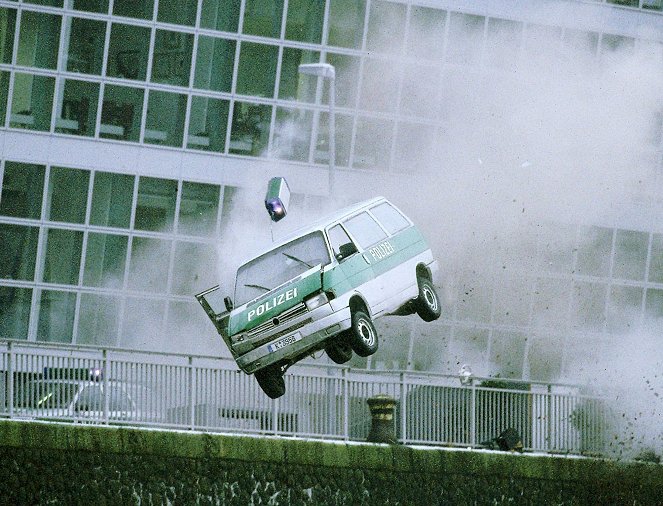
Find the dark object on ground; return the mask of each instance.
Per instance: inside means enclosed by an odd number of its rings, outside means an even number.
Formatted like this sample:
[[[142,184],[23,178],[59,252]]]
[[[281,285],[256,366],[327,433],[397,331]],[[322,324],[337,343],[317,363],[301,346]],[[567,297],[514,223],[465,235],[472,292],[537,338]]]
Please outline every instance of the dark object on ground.
[[[481,442],[480,446],[489,449],[498,449],[504,451],[516,451],[522,453],[523,451],[523,445],[521,435],[513,428],[508,428],[495,438],[487,441]]]

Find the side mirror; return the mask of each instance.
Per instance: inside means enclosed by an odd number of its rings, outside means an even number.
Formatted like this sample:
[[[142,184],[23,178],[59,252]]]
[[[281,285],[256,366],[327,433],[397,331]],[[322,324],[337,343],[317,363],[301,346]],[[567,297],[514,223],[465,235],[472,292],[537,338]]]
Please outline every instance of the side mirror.
[[[229,296],[225,296],[227,297],[224,297],[224,303],[227,311],[231,311],[234,309],[234,305],[231,298]]]
[[[358,251],[354,243],[351,242],[340,245],[339,252],[336,256],[336,260],[340,261],[358,252]]]

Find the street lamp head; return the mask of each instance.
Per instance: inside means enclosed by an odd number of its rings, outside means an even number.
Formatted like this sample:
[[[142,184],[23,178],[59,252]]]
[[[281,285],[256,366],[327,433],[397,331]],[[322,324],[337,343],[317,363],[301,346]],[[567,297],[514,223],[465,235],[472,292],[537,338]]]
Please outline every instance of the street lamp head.
[[[314,75],[328,79],[335,80],[335,69],[333,65],[326,63],[312,63],[310,64],[300,64],[298,67],[298,72],[302,74]]]

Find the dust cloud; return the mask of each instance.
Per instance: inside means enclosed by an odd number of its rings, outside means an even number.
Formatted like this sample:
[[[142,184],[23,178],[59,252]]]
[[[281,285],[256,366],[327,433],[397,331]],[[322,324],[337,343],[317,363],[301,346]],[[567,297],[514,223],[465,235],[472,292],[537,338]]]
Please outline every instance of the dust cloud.
[[[614,411],[625,413],[619,431],[634,447],[663,447],[655,428],[661,426],[661,368],[663,349],[654,343],[662,328],[662,321],[639,322],[634,330],[605,337],[586,321],[586,307],[572,298],[574,256],[579,248],[592,246],[594,239],[576,225],[600,224],[609,228],[634,201],[645,202],[644,211],[652,213],[661,199],[655,150],[660,140],[660,117],[663,59],[661,45],[637,43],[557,28],[573,15],[566,10],[563,19],[548,18],[551,26],[528,26],[523,34],[505,29],[485,43],[454,14],[454,34],[465,51],[458,62],[452,36],[446,54],[452,57],[415,64],[406,51],[387,46],[371,51],[371,56],[384,64],[372,66],[383,74],[364,77],[359,104],[370,95],[400,97],[400,121],[396,127],[394,160],[391,169],[380,167],[368,177],[372,194],[388,196],[422,228],[441,266],[437,281],[447,312],[444,325],[459,327],[455,338],[434,338],[444,324],[394,330],[405,335],[415,331],[428,344],[427,355],[437,358],[430,368],[455,374],[460,363],[471,363],[476,374],[486,376],[504,373],[504,360],[486,350],[486,340],[473,330],[471,322],[484,321],[484,329],[496,322],[521,334],[518,339],[503,342],[501,354],[514,357],[514,371],[506,375],[534,380],[586,382],[597,392],[605,392]],[[210,286],[218,282],[232,294],[234,271],[241,260],[271,241],[270,223],[262,204],[268,178],[279,173],[277,167],[254,187],[237,189],[223,228],[215,273],[206,273]],[[363,171],[339,166],[337,175],[338,203],[365,199],[367,185],[355,185]],[[382,149],[394,130],[392,121],[385,121],[373,144],[364,136],[361,151],[383,160]],[[428,47],[441,33],[422,29],[408,39],[406,47]],[[284,222],[305,223],[313,214],[299,201]],[[305,137],[289,123],[279,142]],[[524,37],[520,51],[502,43]],[[378,112],[389,104],[379,100],[372,102]],[[402,82],[400,93],[384,88]],[[351,97],[337,97],[337,103],[351,104]],[[338,66],[337,75],[352,70]],[[592,346],[573,345],[586,339]]]

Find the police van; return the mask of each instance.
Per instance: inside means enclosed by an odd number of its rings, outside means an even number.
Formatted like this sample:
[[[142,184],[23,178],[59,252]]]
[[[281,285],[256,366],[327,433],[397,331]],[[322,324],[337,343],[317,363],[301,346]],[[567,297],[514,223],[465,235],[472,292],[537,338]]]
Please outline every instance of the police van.
[[[363,357],[376,353],[378,346],[378,336],[373,321],[381,316],[391,314],[404,315],[416,313],[427,322],[439,318],[442,309],[432,280],[438,266],[422,234],[404,214],[385,198],[378,197],[343,210],[296,233],[240,266],[237,271],[234,298],[224,297],[218,285],[195,295],[230,350],[240,369],[255,376],[260,386],[269,397],[276,398],[286,393],[283,374],[288,367],[317,351],[324,350],[332,361],[341,364],[351,360],[353,352]]]

